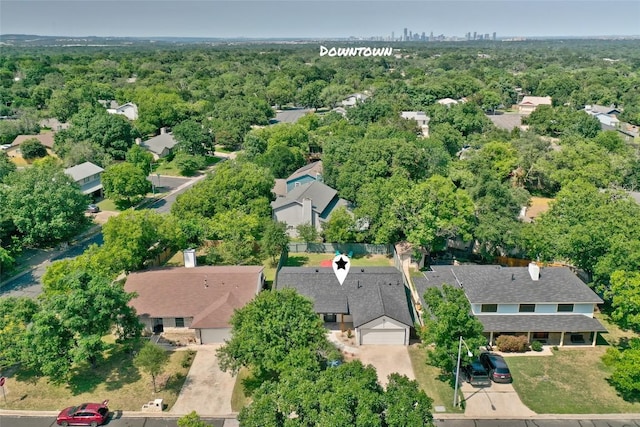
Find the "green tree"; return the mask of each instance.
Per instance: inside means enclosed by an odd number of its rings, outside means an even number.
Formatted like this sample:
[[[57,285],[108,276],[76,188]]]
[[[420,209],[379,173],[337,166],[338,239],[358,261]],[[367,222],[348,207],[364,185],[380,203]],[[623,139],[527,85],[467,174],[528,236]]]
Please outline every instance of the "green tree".
[[[141,326],[133,309],[128,305],[133,296],[125,292],[123,286],[106,278],[91,274],[84,270],[75,270],[61,278],[62,283],[56,285],[56,289],[66,289],[66,292],[57,292],[53,294],[44,294],[40,311],[33,316],[31,327],[27,331],[26,338],[30,351],[25,354],[27,365],[56,382],[65,382],[75,367],[88,361],[94,369],[99,364],[105,348],[104,336],[113,332],[118,342],[129,343],[140,336]]]
[[[479,347],[486,344],[486,338],[482,335],[483,325],[471,312],[471,307],[463,290],[444,283],[441,289],[436,287],[427,289],[424,298],[426,306],[423,314],[424,326],[419,332],[422,340],[426,344],[435,344],[428,348],[428,362],[434,366],[439,367],[444,373],[452,373],[455,369],[459,343],[458,338],[462,337],[473,354],[477,357]],[[472,362],[465,352],[462,356],[465,362]]]
[[[237,265],[243,265],[259,263],[260,257],[258,243],[261,233],[263,224],[258,216],[254,214],[248,214],[236,209],[226,211],[217,213],[210,222],[209,229],[210,235],[207,237],[219,241],[217,245],[211,247],[207,257],[208,261],[214,264]]]
[[[418,383],[414,380],[410,380],[405,376],[393,372],[390,376],[384,395],[386,409],[384,413],[384,417],[387,427],[433,426],[432,404],[433,400],[426,395],[420,388]]]
[[[355,221],[351,213],[343,205],[334,210],[327,221],[322,224],[324,237],[327,242],[338,243],[349,243],[355,241]]]
[[[200,169],[205,166],[205,158],[202,156],[189,154],[185,152],[178,152],[175,156],[172,162],[178,169],[182,175],[187,176],[191,176]]]
[[[132,164],[140,169],[147,176],[151,173],[152,169],[152,164],[154,160],[153,155],[148,151],[142,148],[138,145],[134,143],[129,149],[126,154],[126,161]]]
[[[319,235],[317,228],[313,225],[309,223],[303,223],[296,226],[296,230],[299,238],[301,238],[306,244],[313,243],[317,242]]]
[[[115,164],[108,167],[102,174],[102,180],[105,196],[113,200],[117,206],[124,208],[131,207],[140,201],[151,189],[151,184],[143,170],[128,162]]]
[[[5,177],[17,169],[16,165],[10,159],[8,155],[4,151],[0,151],[0,182],[2,182]]]
[[[177,142],[178,140],[177,150],[193,155],[204,155],[214,150],[214,137],[210,131],[201,124],[193,120],[187,120],[178,124],[172,128],[172,132]]]
[[[323,105],[322,92],[327,85],[326,81],[318,80],[319,81],[314,81],[307,84],[302,87],[297,97],[299,104],[305,107],[312,108],[316,110]]]
[[[156,382],[157,376],[161,374],[166,367],[166,364],[168,360],[168,355],[166,351],[158,346],[148,341],[147,341],[134,358],[134,364],[152,377],[153,393],[157,393]]]
[[[0,299],[0,367],[6,367],[18,363],[22,360],[24,348],[24,338],[28,325],[32,322],[33,316],[38,312],[39,307],[36,301],[28,297],[8,297]]]
[[[634,338],[629,341],[629,348],[623,350],[613,347],[608,348],[603,358],[603,362],[608,366],[613,368],[613,372],[611,376],[610,381],[623,398],[627,400],[634,400],[640,392],[640,339]]]
[[[87,219],[84,214],[89,200],[80,190],[69,175],[65,174],[60,166],[52,162],[46,162],[41,164],[36,164],[32,167],[16,171],[8,176],[10,183],[4,191],[5,199],[2,204],[6,214],[13,224],[20,235],[24,244],[39,247],[45,247],[69,240],[87,225]]]
[[[202,421],[195,410],[190,413],[185,415],[178,419],[177,423],[179,427],[206,427],[210,426],[203,421]]]
[[[640,273],[636,271],[632,272],[628,271],[614,271],[610,278],[611,285],[610,292],[612,296],[611,303],[613,310],[611,317],[622,327],[626,329],[631,329],[635,331],[640,331]]]
[[[20,145],[20,149],[22,156],[25,160],[32,160],[37,158],[41,158],[47,156],[46,147],[36,138],[31,138],[26,140]]]
[[[291,366],[319,366],[318,351],[329,347],[323,323],[314,311],[312,302],[291,289],[275,291],[263,291],[245,306],[235,311],[230,321],[232,329],[231,337],[217,352],[221,369],[225,371],[229,370],[235,373],[243,366],[250,368],[256,377],[266,379],[276,379],[283,373],[291,370]]]
[[[270,220],[268,220],[265,225],[260,243],[261,251],[264,256],[270,258],[271,264],[272,266],[276,266],[279,258],[283,251],[288,250],[289,237],[287,234],[287,225],[283,222],[277,222]]]

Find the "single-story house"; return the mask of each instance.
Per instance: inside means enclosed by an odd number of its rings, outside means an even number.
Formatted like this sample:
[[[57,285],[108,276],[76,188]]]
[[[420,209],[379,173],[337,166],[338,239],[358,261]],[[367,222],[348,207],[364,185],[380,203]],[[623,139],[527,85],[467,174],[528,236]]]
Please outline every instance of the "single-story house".
[[[422,136],[427,137],[429,136],[429,123],[430,119],[425,112],[421,111],[401,111],[401,117],[408,120],[415,120],[420,128]]]
[[[140,146],[151,152],[155,159],[163,158],[170,154],[172,150],[178,142],[168,130],[164,127],[160,129],[160,134],[145,141],[140,142]]]
[[[104,171],[103,168],[90,162],[84,162],[84,163],[65,169],[65,173],[70,176],[80,187],[84,195],[101,196],[103,188],[101,181],[101,175]]]
[[[607,115],[616,116],[622,112],[622,109],[619,109],[613,106],[608,106],[610,107],[598,105],[585,105],[584,111],[591,115],[603,114]]]
[[[448,107],[450,107],[459,103],[460,102],[456,100],[451,98],[446,97],[448,98],[444,98],[436,100],[436,103]]]
[[[315,310],[329,328],[339,324],[343,328],[354,328],[356,343],[360,345],[375,344],[408,345],[411,331],[414,324],[414,313],[411,307],[409,289],[404,285],[402,273],[393,267],[375,267],[357,268],[352,266],[342,286],[331,267],[283,267],[277,274],[276,289],[292,288],[313,301]]]
[[[124,291],[137,294],[129,303],[136,311],[147,332],[190,332],[194,334],[195,341],[200,344],[220,343],[230,338],[231,332],[230,319],[235,310],[241,308],[254,298],[263,289],[264,277],[262,266],[200,266],[196,267],[171,267],[130,273],[127,277]]]
[[[138,108],[136,104],[129,102],[119,106],[112,106],[112,108],[108,108],[107,111],[110,114],[114,114],[123,115],[130,120],[136,120],[138,117]]]
[[[599,332],[607,332],[606,328],[594,317],[595,307],[604,301],[594,292],[567,267],[541,267],[531,262],[528,267],[504,267],[493,265],[432,266],[432,271],[425,272],[423,277],[413,278],[414,285],[422,299],[427,288],[447,284],[462,288],[471,305],[472,313],[483,323],[485,336],[490,344],[494,344],[497,337],[504,334],[527,336],[529,342],[536,340],[550,345],[595,344]]]
[[[552,98],[549,96],[542,96],[544,97],[536,96],[524,96],[522,100],[518,105],[518,111],[520,114],[527,115],[531,114],[538,106],[543,105],[552,105]]]
[[[54,137],[54,132],[47,132],[42,134],[32,135],[18,135],[13,141],[10,146],[5,151],[9,157],[13,157],[14,158],[18,157],[22,158],[22,154],[20,150],[20,145],[27,140],[36,139],[46,148],[48,155],[53,155]]]
[[[287,230],[290,235],[295,236],[297,225],[308,223],[314,226],[320,231],[324,222],[328,221],[332,212],[337,208],[343,206],[349,209],[350,203],[347,201],[338,197],[337,191],[319,181],[314,180],[300,185],[295,185],[291,191],[287,192],[285,196],[276,198],[276,200],[271,202],[274,220],[287,223]]]

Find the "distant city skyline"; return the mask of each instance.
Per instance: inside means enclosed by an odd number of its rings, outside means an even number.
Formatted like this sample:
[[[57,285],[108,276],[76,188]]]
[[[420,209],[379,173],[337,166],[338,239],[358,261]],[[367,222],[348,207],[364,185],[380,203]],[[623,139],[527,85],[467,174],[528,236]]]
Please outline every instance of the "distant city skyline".
[[[640,36],[640,0],[609,0],[605,2],[593,0],[424,0],[420,1],[388,0],[359,1],[289,0],[282,1],[266,0],[205,1],[151,0],[1,0],[0,5],[0,34],[27,34],[56,36],[243,38],[371,38],[390,39],[393,33],[396,40],[402,39],[405,27],[418,34],[465,38],[467,33],[490,34],[497,33],[498,38],[513,37],[541,37]]]

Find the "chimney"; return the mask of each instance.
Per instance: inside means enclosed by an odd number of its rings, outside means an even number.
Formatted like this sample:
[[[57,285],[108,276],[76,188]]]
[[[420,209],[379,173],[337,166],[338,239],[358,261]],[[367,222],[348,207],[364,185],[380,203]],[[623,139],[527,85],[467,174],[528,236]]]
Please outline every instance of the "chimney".
[[[538,281],[540,276],[540,268],[536,263],[532,262],[528,264],[528,271],[533,281]]]
[[[309,198],[304,198],[302,201],[302,220],[303,222],[307,222],[310,224],[315,226],[314,221],[313,223],[312,208],[312,200]]]
[[[184,257],[184,266],[187,268],[192,268],[196,266],[197,265],[195,253],[195,249],[187,249],[183,251]]]

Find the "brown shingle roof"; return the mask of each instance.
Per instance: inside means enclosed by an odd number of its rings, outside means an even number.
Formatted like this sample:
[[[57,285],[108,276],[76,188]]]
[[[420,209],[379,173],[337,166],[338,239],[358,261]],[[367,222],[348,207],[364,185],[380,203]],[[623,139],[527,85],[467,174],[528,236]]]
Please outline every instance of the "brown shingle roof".
[[[126,292],[134,292],[138,295],[130,303],[136,310],[138,314],[153,317],[194,317],[191,328],[215,328],[228,327],[229,320],[235,309],[243,307],[247,303],[259,292],[258,279],[263,270],[263,266],[203,266],[194,268],[176,267],[130,273],[125,284]]]
[[[20,135],[15,138],[11,146],[16,146],[29,139],[36,139],[40,141],[42,145],[52,150],[54,143],[54,134],[51,132],[35,135]]]

